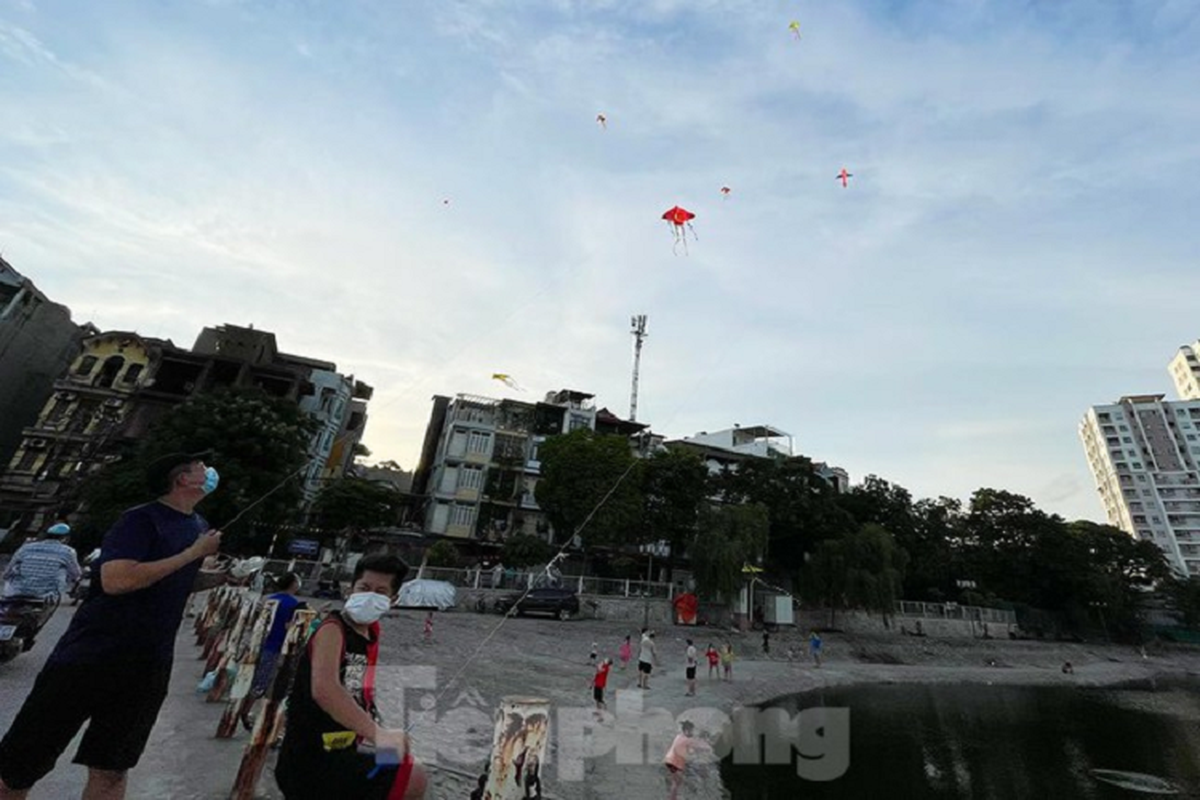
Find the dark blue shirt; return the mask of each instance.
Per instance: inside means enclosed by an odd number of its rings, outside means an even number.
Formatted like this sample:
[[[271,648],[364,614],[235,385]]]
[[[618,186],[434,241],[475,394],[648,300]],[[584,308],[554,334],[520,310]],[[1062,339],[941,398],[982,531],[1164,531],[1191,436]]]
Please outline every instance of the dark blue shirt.
[[[279,653],[282,649],[287,634],[288,626],[292,619],[296,610],[304,604],[294,596],[285,592],[269,595],[268,600],[275,600],[279,603],[269,632],[263,642],[262,649]]]
[[[169,558],[188,548],[209,526],[198,513],[185,514],[157,501],[127,510],[103,539],[100,557],[93,563],[91,589],[49,659],[49,663],[93,664],[117,662],[171,664],[173,657],[175,638],[201,563],[198,559],[146,588],[122,594],[106,594],[103,589],[101,576],[103,563],[120,560],[151,562]]]

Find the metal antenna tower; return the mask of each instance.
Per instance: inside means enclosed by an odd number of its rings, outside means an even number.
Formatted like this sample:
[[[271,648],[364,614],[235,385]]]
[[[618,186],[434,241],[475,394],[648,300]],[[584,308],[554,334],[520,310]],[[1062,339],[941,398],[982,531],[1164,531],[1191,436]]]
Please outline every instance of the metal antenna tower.
[[[631,317],[631,334],[635,337],[635,342],[630,409],[630,421],[636,421],[637,415],[637,408],[640,362],[640,358],[644,340],[648,335],[646,331],[647,316],[643,314]]]

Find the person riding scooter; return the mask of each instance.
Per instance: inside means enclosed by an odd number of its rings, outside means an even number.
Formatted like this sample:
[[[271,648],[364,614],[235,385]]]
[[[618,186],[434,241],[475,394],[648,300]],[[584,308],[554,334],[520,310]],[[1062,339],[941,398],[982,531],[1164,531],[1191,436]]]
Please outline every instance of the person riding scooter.
[[[49,527],[44,537],[23,544],[15,553],[4,574],[3,598],[17,597],[50,599],[61,595],[80,580],[82,573],[75,551],[65,542],[71,530],[67,523],[59,522]]]
[[[45,538],[26,543],[17,550],[4,574],[3,590],[0,594],[0,662],[7,661],[32,648],[36,635],[49,620],[57,608],[63,592],[76,584],[82,575],[74,550],[63,541],[70,532],[69,526],[64,523],[56,523],[47,530]]]

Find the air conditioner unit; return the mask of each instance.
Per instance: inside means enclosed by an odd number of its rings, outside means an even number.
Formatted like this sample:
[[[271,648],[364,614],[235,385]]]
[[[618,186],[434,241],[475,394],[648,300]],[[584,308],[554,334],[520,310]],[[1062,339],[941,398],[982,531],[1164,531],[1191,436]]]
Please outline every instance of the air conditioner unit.
[[[106,400],[104,404],[107,407],[112,407],[114,408],[122,406],[123,400],[119,398],[112,398]]]
[[[183,384],[183,390],[186,392],[190,392],[194,391],[195,387],[195,383],[190,381]]]
[[[60,391],[55,394],[56,399],[66,401],[74,401],[77,397],[76,393],[72,392],[64,391]]]
[[[27,446],[32,449],[44,449],[47,444],[46,439],[36,438],[29,440]]]

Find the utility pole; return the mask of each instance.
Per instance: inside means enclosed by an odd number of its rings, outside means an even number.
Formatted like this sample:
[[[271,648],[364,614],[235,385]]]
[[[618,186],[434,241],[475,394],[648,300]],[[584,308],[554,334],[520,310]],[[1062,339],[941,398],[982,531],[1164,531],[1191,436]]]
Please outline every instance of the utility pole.
[[[636,421],[637,417],[638,386],[639,382],[640,358],[644,340],[648,335],[646,331],[647,316],[642,314],[631,317],[631,333],[635,338],[634,361],[633,365],[631,399],[630,404],[630,421]]]

